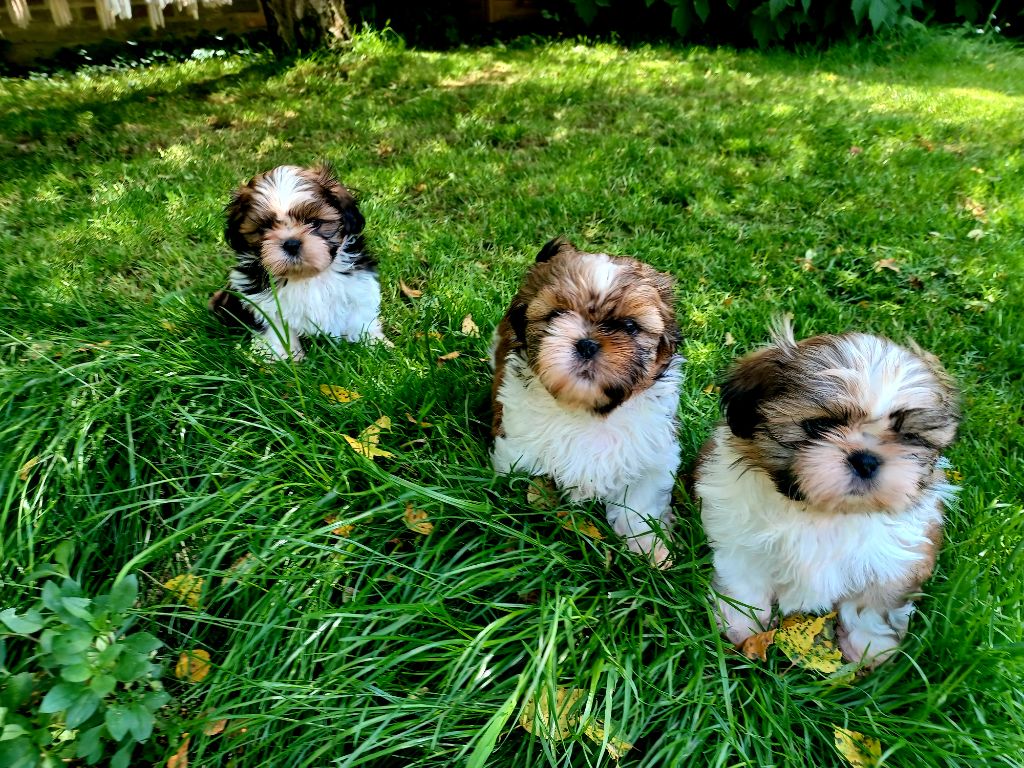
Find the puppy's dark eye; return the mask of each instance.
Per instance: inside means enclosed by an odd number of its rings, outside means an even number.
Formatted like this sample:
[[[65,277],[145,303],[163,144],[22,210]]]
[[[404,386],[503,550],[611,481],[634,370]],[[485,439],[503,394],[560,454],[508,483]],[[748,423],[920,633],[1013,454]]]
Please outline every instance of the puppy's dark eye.
[[[614,319],[606,320],[600,323],[600,327],[605,331],[609,333],[622,332],[630,336],[635,336],[642,330],[636,321],[630,318],[624,319]]]
[[[314,231],[320,229],[323,223],[323,220],[317,219],[313,219],[308,222],[310,226]]]
[[[554,309],[548,313],[545,317],[545,322],[549,322],[562,315],[567,311],[563,309]]]
[[[822,418],[809,419],[802,422],[801,426],[806,434],[812,438],[818,439],[823,437],[831,431],[843,425],[843,420],[835,417],[820,417]]]

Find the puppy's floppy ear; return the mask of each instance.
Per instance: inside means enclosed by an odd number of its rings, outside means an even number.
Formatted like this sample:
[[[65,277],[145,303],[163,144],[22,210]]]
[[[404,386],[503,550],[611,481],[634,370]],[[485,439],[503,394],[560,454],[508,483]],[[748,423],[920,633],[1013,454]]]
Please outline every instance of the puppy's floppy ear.
[[[351,193],[337,178],[332,165],[327,162],[322,162],[311,170],[325,200],[341,213],[343,221],[343,232],[348,235],[358,235],[364,230],[365,220],[358,207],[355,198]]]
[[[251,183],[238,188],[233,194],[225,209],[226,220],[225,229],[225,240],[236,252],[244,254],[250,251],[250,246],[240,231],[241,226],[251,211],[254,189]]]
[[[660,336],[655,361],[656,371],[655,378],[664,373],[682,340],[681,332],[675,317],[674,307],[675,303],[674,281],[671,275],[662,272],[658,272],[652,269],[654,273],[653,282],[658,293],[661,304],[660,310],[664,323],[664,330]]]
[[[525,345],[526,341],[526,322],[527,303],[517,300],[513,303],[506,314],[506,318],[515,335],[516,342],[521,345]]]
[[[542,247],[535,260],[535,263],[544,263],[549,261],[561,252],[571,252],[577,250],[575,246],[563,237],[560,236],[549,241]]]
[[[763,401],[778,394],[783,385],[783,369],[787,356],[779,346],[771,346],[752,353],[735,362],[721,388],[721,403],[729,428],[737,437],[749,439],[764,420],[760,407]]]

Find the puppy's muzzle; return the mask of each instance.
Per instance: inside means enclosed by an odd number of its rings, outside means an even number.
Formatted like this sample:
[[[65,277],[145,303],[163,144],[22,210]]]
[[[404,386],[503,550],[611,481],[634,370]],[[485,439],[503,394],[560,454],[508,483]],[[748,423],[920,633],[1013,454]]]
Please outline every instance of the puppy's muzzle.
[[[874,454],[866,451],[858,451],[851,454],[847,457],[847,461],[856,475],[861,479],[868,480],[874,477],[882,464],[882,460]]]
[[[299,239],[291,238],[281,242],[281,248],[290,256],[297,256],[301,248],[302,244]]]

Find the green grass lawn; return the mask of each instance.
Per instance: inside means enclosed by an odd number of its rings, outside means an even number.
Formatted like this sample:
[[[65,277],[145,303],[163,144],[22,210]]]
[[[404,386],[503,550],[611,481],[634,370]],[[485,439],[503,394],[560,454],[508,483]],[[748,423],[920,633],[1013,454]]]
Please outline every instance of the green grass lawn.
[[[1007,46],[934,35],[802,54],[538,43],[441,53],[413,52],[368,35],[346,53],[285,62],[252,55],[0,82],[0,579],[0,607],[28,608],[39,596],[39,571],[72,543],[69,568],[90,596],[107,590],[119,574],[136,573],[142,586],[133,628],[157,635],[171,704],[132,765],[162,764],[189,732],[192,766],[608,766],[614,758],[582,732],[593,722],[632,745],[623,766],[829,766],[841,762],[832,744],[835,725],[877,737],[887,766],[1020,766],[1024,760],[1024,514],[1024,296],[1024,54]],[[715,383],[732,357],[766,341],[772,317],[791,311],[800,336],[853,328],[916,341],[935,352],[962,385],[965,421],[949,458],[963,485],[937,569],[898,658],[852,685],[794,667],[778,652],[752,663],[730,651],[714,632],[706,598],[711,562],[697,512],[679,482],[675,568],[655,572],[612,538],[598,506],[578,512],[609,536],[600,541],[563,528],[557,514],[528,506],[526,478],[494,478],[488,459],[489,337],[539,246],[560,233],[587,249],[635,255],[675,275],[687,367],[680,416],[684,467],[690,464],[717,417]],[[395,349],[315,342],[299,366],[255,362],[244,339],[216,326],[204,305],[233,262],[222,236],[222,209],[232,188],[259,170],[328,157],[360,197],[370,243],[380,258],[385,327]],[[564,741],[547,741],[518,727],[524,705],[561,687],[582,689],[582,719]],[[394,423],[380,440],[392,458],[362,459],[345,442],[383,415]],[[173,677],[179,652],[208,650],[214,670],[199,684]],[[198,610],[181,604],[159,584],[183,573],[204,579]],[[8,669],[37,672],[30,641],[7,640]],[[402,522],[407,503],[428,513],[434,532],[415,534]],[[325,383],[358,391],[361,399],[339,404],[322,396]],[[399,280],[424,293],[413,300],[400,295]],[[461,332],[468,313],[482,333]]]

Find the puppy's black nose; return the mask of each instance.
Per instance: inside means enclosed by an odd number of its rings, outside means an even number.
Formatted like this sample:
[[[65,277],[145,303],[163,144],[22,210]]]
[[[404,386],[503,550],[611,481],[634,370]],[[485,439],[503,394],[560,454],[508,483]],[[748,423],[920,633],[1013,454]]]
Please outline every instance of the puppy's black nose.
[[[575,346],[578,355],[582,358],[588,360],[594,357],[600,349],[599,343],[592,339],[588,338],[585,338],[578,341]]]
[[[291,238],[290,239],[283,241],[281,245],[282,249],[288,254],[292,256],[297,255],[301,248],[302,243],[299,239]]]
[[[858,451],[848,456],[847,460],[857,475],[863,479],[869,479],[873,477],[882,463],[881,459],[877,456],[871,453],[864,451]]]

